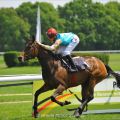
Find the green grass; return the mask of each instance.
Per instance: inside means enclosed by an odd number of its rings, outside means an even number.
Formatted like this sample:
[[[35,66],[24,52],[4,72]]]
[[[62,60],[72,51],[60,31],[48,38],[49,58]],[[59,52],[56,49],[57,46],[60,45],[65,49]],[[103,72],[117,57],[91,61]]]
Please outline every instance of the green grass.
[[[0,104],[0,120],[36,120],[30,116],[32,116],[32,102],[31,103],[27,103],[9,104]],[[0,75],[5,75],[24,74],[40,74],[41,71],[40,66],[36,66],[32,67],[29,66],[25,67],[19,67],[7,68],[3,60],[3,58],[4,57],[0,56]],[[69,112],[65,109],[67,108],[76,107],[74,106],[67,106],[65,107],[57,107],[57,108],[52,110],[51,113],[47,114],[46,116],[42,116],[42,112],[41,114],[41,118],[38,119],[45,120],[75,120],[77,119],[72,116],[73,112]],[[28,93],[32,93],[32,86],[30,85],[26,85],[24,86],[20,86],[8,87],[2,88],[4,87],[0,87],[0,94],[15,94]],[[78,119],[81,120],[120,120],[120,114],[104,114],[100,115],[96,114],[98,115],[83,115]],[[32,96],[33,95],[24,96],[25,95],[21,96],[0,96],[0,102],[15,101],[32,101]],[[116,71],[120,71],[120,54],[110,54],[110,60],[109,65]],[[91,105],[90,104],[89,109],[95,110],[96,109],[106,109],[110,108],[112,109],[116,108],[120,108],[120,104],[102,104],[98,105]],[[0,84],[4,84],[2,83],[0,83]]]
[[[26,95],[22,96],[24,95],[18,96],[13,96],[15,95],[11,96],[4,96],[0,97],[0,102],[11,102],[15,101],[13,102],[17,101],[15,102],[20,101],[31,101],[32,99],[32,95],[26,96],[28,95],[24,96]]]
[[[0,120],[31,120],[29,119],[33,120],[32,119],[31,115],[32,116],[31,112],[32,114],[32,109],[31,108],[32,104],[31,103],[27,103],[25,104],[22,103],[18,104],[5,104],[7,105],[4,104],[0,105],[0,108],[2,108],[2,110],[0,110]]]
[[[0,104],[0,116],[0,120],[34,120],[36,119],[32,118],[32,95],[24,96],[16,96],[12,95],[14,96],[0,96],[0,103],[2,102],[6,102],[24,101],[31,101],[31,103],[14,103],[9,104],[5,103],[6,104]],[[75,108],[79,106],[77,105],[71,105],[67,106],[61,107],[58,106],[51,110],[48,114],[44,115],[45,111],[45,110],[49,109],[47,108],[41,112],[41,118],[38,119],[45,120],[79,120],[101,120],[101,116],[102,118],[102,120],[117,120],[117,118],[120,118],[120,114],[105,114],[99,115],[101,114],[93,115],[83,115],[78,119],[77,119],[70,115],[72,115],[74,111],[70,112],[69,112],[65,109],[70,108]],[[32,93],[32,86],[30,85],[26,85],[24,86],[19,86],[0,88],[0,94],[9,94],[20,93],[18,94],[25,93]],[[120,109],[120,105],[119,103],[116,103],[112,104],[90,104],[89,106],[89,110],[107,109]]]
[[[4,62],[3,56],[1,54],[0,56],[0,68],[4,67],[2,68],[6,67],[5,63]]]
[[[103,103],[99,104],[89,104],[88,109],[89,110],[103,110],[107,109],[105,110],[110,109],[120,109],[120,104],[119,103],[115,103],[109,104],[110,103],[106,104],[101,104]],[[66,109],[71,108],[76,108],[80,105],[71,105],[73,104],[67,106],[61,107],[57,105],[58,106],[54,108],[47,114],[61,114],[68,115],[66,114],[72,115],[74,111],[69,111]],[[48,109],[47,108],[40,113],[44,115],[46,112],[44,112]]]
[[[18,86],[4,87],[0,87],[0,94],[7,94],[12,93],[10,94],[16,93],[14,94],[20,93],[18,94],[23,93],[32,93],[32,85],[25,85],[23,86]],[[19,83],[24,83],[22,82],[11,82],[13,83],[9,82],[3,82],[1,83],[0,84],[0,85],[4,84],[8,84]],[[24,80],[24,82],[25,82],[25,81]]]
[[[120,53],[116,54],[110,54],[110,59],[109,64],[113,70],[118,71],[120,71]]]
[[[22,74],[40,74],[41,73],[41,69],[40,66],[30,66],[18,67],[14,67],[8,68],[4,62],[3,57],[4,56],[0,56],[0,75],[9,75]]]
[[[70,112],[69,112],[65,109],[70,107],[69,106],[65,107],[58,107],[50,113],[44,116],[41,112],[41,117],[35,120],[41,119],[42,120],[120,120],[117,118],[120,118],[120,114],[103,114],[99,115],[101,114],[91,115],[83,115],[78,119],[74,118],[72,115],[74,111]],[[32,105],[31,103],[27,103],[23,104],[24,103],[21,103],[17,104],[12,104],[0,105],[0,108],[2,108],[2,110],[0,110],[0,120],[34,120],[36,119],[32,118],[32,111],[31,107]],[[99,106],[95,105],[91,106],[95,109],[96,108],[101,106]],[[107,104],[106,108],[108,106]]]
[[[41,72],[40,66],[31,66],[33,67],[29,66],[25,66],[27,67],[14,67],[10,68],[4,67],[5,68],[0,68],[0,75],[9,75],[22,74],[40,74]]]

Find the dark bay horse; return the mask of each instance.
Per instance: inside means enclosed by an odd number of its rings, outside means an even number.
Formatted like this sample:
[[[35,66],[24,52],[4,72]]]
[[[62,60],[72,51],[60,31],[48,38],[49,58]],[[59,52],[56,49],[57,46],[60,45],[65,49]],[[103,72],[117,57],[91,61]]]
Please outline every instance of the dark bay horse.
[[[61,102],[56,99],[56,97],[62,94],[64,90],[69,89],[67,88],[74,87],[80,85],[82,86],[82,92],[81,90],[82,98],[82,104],[75,110],[74,115],[77,117],[79,117],[82,113],[84,109],[88,102],[92,100],[94,97],[94,88],[96,84],[102,81],[108,76],[111,74],[112,75],[115,77],[117,84],[118,87],[120,87],[120,74],[114,72],[109,66],[105,65],[102,61],[95,57],[83,57],[85,61],[89,64],[90,68],[89,71],[83,70],[84,71],[79,71],[75,73],[70,73],[64,68],[59,60],[55,60],[50,51],[46,50],[39,45],[35,40],[30,40],[26,45],[25,49],[23,53],[19,58],[20,61],[23,61],[35,58],[36,56],[42,68],[42,74],[44,82],[44,85],[40,88],[38,89],[34,95],[34,107],[33,105],[34,113],[34,117],[37,117],[38,114],[37,109],[37,105],[38,97],[40,94],[49,90],[55,89],[55,91],[51,97],[50,97],[53,102],[55,102],[61,106],[67,105],[71,103],[69,101]],[[80,57],[76,57],[72,59],[77,59]],[[75,79],[74,83],[73,81],[73,76]]]

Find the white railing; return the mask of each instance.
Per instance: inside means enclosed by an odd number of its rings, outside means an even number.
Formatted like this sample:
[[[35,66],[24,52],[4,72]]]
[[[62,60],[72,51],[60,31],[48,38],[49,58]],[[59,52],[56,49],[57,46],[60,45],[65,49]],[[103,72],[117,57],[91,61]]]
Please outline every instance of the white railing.
[[[120,53],[120,50],[98,50],[94,51],[90,50],[92,51],[73,51],[73,53]]]
[[[41,80],[42,79],[42,75],[35,74],[37,75],[34,74],[32,75],[10,75],[4,76],[0,76],[0,82],[8,82],[21,81],[30,81]]]
[[[90,50],[92,51],[73,51],[73,53],[120,53],[120,50],[92,50],[94,51]],[[6,52],[0,52],[0,55],[2,55]]]
[[[6,52],[0,52],[0,55],[2,55]]]

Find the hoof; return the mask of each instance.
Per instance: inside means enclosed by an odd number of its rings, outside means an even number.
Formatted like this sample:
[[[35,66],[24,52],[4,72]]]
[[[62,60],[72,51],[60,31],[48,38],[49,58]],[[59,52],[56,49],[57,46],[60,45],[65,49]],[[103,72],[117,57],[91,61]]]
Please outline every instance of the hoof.
[[[65,101],[65,105],[68,105],[72,103],[69,101]]]
[[[68,101],[64,101],[66,102],[60,102],[60,104],[58,105],[63,106],[68,105],[72,103]]]
[[[75,109],[74,116],[77,118],[79,118],[82,113],[82,110],[79,108],[78,107],[76,111]]]
[[[37,112],[33,112],[32,115],[32,117],[37,118],[39,118],[39,113]]]

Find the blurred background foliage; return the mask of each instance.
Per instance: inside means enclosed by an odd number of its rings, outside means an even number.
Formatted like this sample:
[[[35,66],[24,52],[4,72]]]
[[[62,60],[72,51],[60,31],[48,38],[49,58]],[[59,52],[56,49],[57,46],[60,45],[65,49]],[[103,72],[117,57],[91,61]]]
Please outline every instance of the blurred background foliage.
[[[56,9],[52,4],[44,2],[36,2],[35,4],[29,3],[31,2],[24,3],[17,8],[16,9],[12,8],[0,8],[0,51],[10,51],[15,50],[19,51],[23,50],[25,42],[25,40],[36,33],[36,22],[37,10],[38,4],[40,7],[41,26],[42,36],[42,41],[46,44],[50,44],[46,36],[46,32],[49,27],[53,27],[57,29],[59,33],[60,32],[73,32],[79,36],[81,41],[80,43],[75,50],[113,50],[120,49],[120,3],[116,2],[109,2],[105,4],[99,3],[93,3],[92,0],[73,0],[73,1],[64,5],[63,7],[59,6]]]

